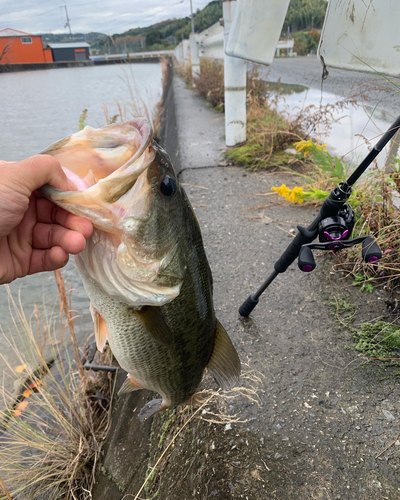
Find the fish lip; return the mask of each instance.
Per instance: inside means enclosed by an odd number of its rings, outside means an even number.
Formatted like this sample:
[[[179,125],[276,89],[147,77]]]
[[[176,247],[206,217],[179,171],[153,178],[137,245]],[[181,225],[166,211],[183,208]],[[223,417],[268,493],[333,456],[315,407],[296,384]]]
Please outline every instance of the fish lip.
[[[132,188],[140,174],[148,167],[149,163],[144,161],[139,171],[129,173],[124,176],[120,175],[144,154],[147,149],[152,147],[154,134],[153,130],[149,122],[146,118],[137,118],[124,123],[139,131],[142,140],[139,148],[131,158],[108,176],[100,180],[95,184],[84,190],[68,191],[58,189],[47,184],[38,189],[40,193],[50,200],[52,196],[57,198],[62,192],[63,199],[80,193],[87,193],[89,197],[91,193],[98,193],[99,187],[101,192],[101,198],[107,203],[113,203],[122,196],[121,191],[115,194],[109,195],[108,191],[114,182],[114,178],[118,176],[119,186],[129,179],[125,187],[125,192]],[[44,154],[52,147],[50,146],[40,154]]]

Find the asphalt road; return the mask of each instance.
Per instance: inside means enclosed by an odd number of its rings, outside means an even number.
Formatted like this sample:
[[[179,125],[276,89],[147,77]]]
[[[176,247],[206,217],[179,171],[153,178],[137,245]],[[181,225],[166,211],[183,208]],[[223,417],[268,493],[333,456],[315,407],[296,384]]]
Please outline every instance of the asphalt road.
[[[277,82],[279,78],[284,83],[301,84],[314,89],[322,89],[322,92],[327,92],[341,96],[350,97],[358,96],[359,100],[384,110],[396,117],[400,114],[400,79],[390,77],[388,82],[384,76],[369,73],[350,71],[332,68],[328,68],[329,74],[326,80],[322,81],[323,67],[315,55],[308,57],[284,58],[275,58],[273,64],[269,67],[258,67],[261,74],[268,75],[268,79]]]

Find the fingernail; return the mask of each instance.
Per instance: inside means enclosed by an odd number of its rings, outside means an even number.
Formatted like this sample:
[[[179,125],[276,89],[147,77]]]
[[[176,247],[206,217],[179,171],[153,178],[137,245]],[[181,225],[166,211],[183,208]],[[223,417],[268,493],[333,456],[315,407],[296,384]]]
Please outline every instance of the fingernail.
[[[68,179],[69,184],[71,192],[72,191],[76,191],[78,190],[77,186],[72,180]]]

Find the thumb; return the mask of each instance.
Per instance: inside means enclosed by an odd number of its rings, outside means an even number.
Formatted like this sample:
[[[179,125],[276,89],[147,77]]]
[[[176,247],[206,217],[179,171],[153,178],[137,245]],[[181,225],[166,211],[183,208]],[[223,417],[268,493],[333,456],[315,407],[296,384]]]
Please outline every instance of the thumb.
[[[69,181],[57,159],[49,155],[36,155],[13,164],[13,170],[18,176],[21,185],[28,189],[30,193],[46,184],[48,184],[53,187],[65,191],[76,190],[76,186]]]

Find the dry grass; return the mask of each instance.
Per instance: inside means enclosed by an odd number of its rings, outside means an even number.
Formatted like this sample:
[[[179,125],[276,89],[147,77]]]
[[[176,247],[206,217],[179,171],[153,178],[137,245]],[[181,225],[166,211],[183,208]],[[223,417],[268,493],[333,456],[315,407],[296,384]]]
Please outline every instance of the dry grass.
[[[191,87],[193,84],[192,75],[192,71],[190,62],[184,62],[178,63],[176,60],[176,66],[178,73],[188,86]]]
[[[116,123],[119,119],[122,123],[133,118],[144,117],[151,123],[154,133],[154,138],[159,138],[160,128],[161,128],[162,98],[157,100],[151,95],[147,95],[147,102],[142,96],[144,91],[140,91],[133,73],[132,66],[129,64],[122,67],[124,75],[121,79],[128,90],[130,96],[129,100],[120,101],[116,99],[114,100],[118,109],[118,114],[111,116],[109,114],[108,106],[103,103],[103,108],[106,124]],[[161,58],[162,88],[166,89],[169,67],[169,58]]]
[[[224,110],[224,69],[222,61],[201,58],[200,63],[200,74],[194,79],[195,87],[199,94],[207,100],[214,107],[222,111]]]
[[[43,495],[51,499],[83,500],[90,499],[96,465],[109,424],[109,404],[113,389],[113,380],[105,375],[93,375],[83,370],[74,330],[74,320],[64,282],[60,272],[56,272],[56,279],[59,291],[59,314],[44,314],[40,317],[37,310],[31,319],[27,317],[21,303],[10,296],[14,326],[13,336],[20,335],[24,340],[24,353],[17,349],[11,336],[9,342],[16,350],[21,365],[18,369],[20,386],[17,396],[9,394],[3,387],[0,392],[6,409],[0,412],[0,474],[4,493],[0,498],[20,497],[33,499]],[[50,359],[43,354],[45,350],[50,351]],[[8,366],[10,372],[15,372],[15,367]]]

